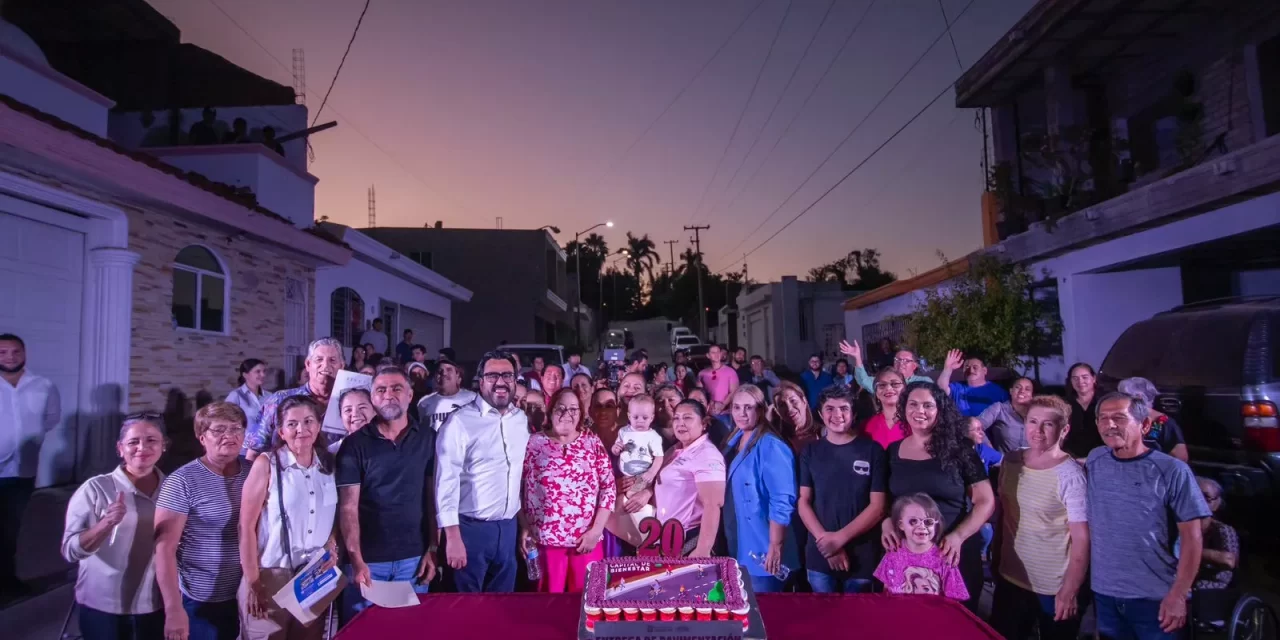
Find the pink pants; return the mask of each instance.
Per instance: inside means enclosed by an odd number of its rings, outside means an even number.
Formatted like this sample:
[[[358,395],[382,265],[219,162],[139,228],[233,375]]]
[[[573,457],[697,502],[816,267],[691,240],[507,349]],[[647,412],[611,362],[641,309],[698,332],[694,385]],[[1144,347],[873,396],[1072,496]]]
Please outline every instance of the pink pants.
[[[584,590],[588,564],[592,562],[602,560],[604,556],[604,548],[601,542],[590,553],[580,554],[573,548],[538,546],[542,575],[538,585],[538,592],[549,593],[580,592]]]

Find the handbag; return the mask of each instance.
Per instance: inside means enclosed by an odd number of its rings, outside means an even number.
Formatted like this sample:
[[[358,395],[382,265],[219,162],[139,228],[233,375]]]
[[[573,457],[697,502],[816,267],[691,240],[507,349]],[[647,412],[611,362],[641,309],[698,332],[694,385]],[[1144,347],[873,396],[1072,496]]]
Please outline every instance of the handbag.
[[[281,543],[286,561],[290,568],[291,574],[296,574],[306,566],[306,562],[294,565],[291,550],[289,517],[283,499],[283,488],[281,464],[279,457],[279,451],[273,457],[276,481],[276,491],[281,519]]]

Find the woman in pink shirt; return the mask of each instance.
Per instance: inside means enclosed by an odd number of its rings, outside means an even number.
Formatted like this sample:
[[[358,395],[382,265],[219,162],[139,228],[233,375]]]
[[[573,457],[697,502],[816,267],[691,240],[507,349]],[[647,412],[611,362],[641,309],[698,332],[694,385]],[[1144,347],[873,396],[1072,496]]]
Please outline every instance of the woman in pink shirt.
[[[896,417],[898,401],[905,384],[902,374],[895,370],[886,368],[876,375],[873,387],[879,412],[867,421],[864,427],[865,433],[886,449],[894,442],[904,439],[907,433]]]
[[[604,557],[604,548],[600,542],[616,500],[616,486],[608,454],[599,437],[583,428],[584,413],[579,398],[572,389],[564,388],[555,392],[551,405],[549,429],[530,437],[523,466],[523,513],[528,525],[528,534],[521,544],[524,554],[536,544],[541,572],[538,591],[555,593],[584,590],[587,565]]]
[[[628,511],[634,504],[637,509],[653,498],[657,519],[662,523],[675,518],[685,529],[685,542],[681,554],[693,557],[709,557],[719,531],[721,510],[725,494],[726,469],[723,456],[706,435],[708,420],[705,409],[699,402],[684,400],[675,407],[671,422],[677,444],[667,452],[655,487],[634,495],[627,500]],[[615,518],[610,525],[629,523],[629,518]],[[640,541],[634,533],[628,532],[633,543]]]

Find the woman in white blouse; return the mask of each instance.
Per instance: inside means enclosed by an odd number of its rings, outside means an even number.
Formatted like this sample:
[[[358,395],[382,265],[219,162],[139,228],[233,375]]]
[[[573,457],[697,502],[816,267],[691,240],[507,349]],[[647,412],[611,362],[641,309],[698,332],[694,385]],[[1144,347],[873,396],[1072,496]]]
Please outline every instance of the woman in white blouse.
[[[272,597],[300,569],[320,554],[329,552],[332,564],[336,564],[337,555],[335,518],[337,497],[332,458],[319,440],[323,410],[306,395],[286,398],[279,406],[278,431],[282,442],[268,455],[258,456],[243,487],[239,527],[240,558],[243,576],[238,595],[241,623],[240,640],[299,640],[321,638],[324,626],[320,619],[305,625],[274,603]],[[325,608],[321,607],[312,614],[322,616]]]
[[[246,423],[251,430],[258,423],[261,410],[261,403],[265,395],[263,388],[264,381],[266,377],[266,364],[260,360],[251,358],[243,361],[238,369],[239,375],[238,381],[240,385],[227,396],[226,401],[241,408],[246,417]]]
[[[81,632],[84,639],[157,640],[163,637],[164,621],[163,605],[155,578],[154,561],[154,498],[165,475],[154,467],[164,451],[163,419],[159,413],[135,413],[124,418],[117,445],[123,464],[110,473],[92,477],[78,488],[69,501],[61,547],[63,557],[70,562],[79,563],[76,591]]]

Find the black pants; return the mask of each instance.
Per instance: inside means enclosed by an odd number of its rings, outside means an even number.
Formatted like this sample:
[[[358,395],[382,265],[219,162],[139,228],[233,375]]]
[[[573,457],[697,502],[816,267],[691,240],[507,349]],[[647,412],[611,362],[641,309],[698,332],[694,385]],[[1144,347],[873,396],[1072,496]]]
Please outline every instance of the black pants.
[[[963,603],[965,607],[976,614],[983,587],[984,569],[981,554],[984,543],[981,534],[975,534],[967,539],[962,545],[958,569],[971,598]]]
[[[1089,604],[1091,592],[1083,588],[1077,595],[1077,617],[1063,621],[1055,621],[1055,596],[1038,594],[1015,585],[1001,578],[997,582],[993,599],[992,616],[991,622],[996,631],[1009,640],[1020,640],[1031,637],[1036,637],[1035,632],[1038,627],[1038,637],[1042,640],[1074,640],[1078,637],[1082,614]]]
[[[34,478],[14,478],[0,478],[0,597],[16,592],[20,584],[16,575],[16,554],[21,523],[25,514],[27,505],[34,490]]]
[[[81,633],[84,640],[163,640],[165,615],[163,611],[136,615],[126,615],[112,614],[79,605],[79,621]]]

